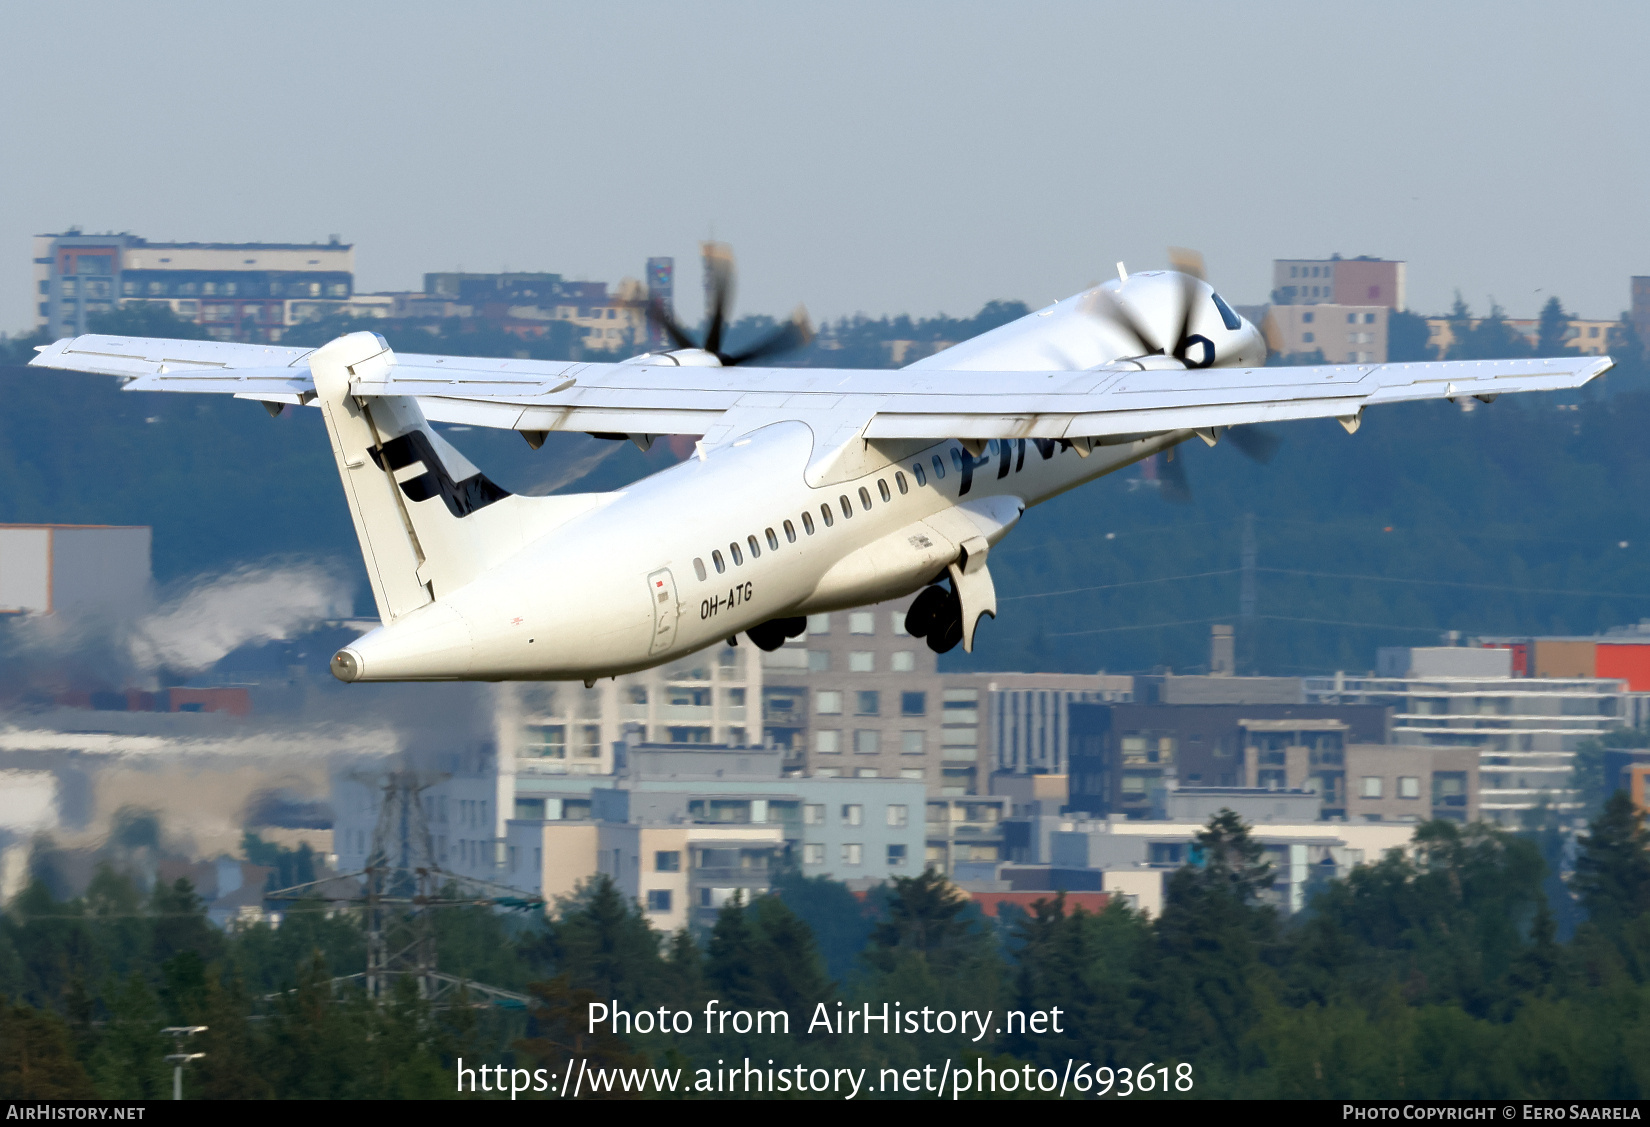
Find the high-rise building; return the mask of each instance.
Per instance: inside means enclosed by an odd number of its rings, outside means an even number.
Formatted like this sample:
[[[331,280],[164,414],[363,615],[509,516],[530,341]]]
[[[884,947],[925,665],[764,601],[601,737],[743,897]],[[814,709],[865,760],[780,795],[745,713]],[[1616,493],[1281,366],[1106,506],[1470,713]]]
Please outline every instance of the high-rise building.
[[[87,333],[89,318],[135,302],[162,303],[182,320],[202,325],[212,337],[230,340],[275,342],[287,326],[342,310],[353,295],[353,247],[334,237],[326,244],[244,243],[154,243],[130,234],[88,235],[74,228],[64,233],[35,236],[33,260],[36,304],[35,328],[60,337]]]
[[[649,302],[658,306],[667,315],[674,317],[674,259],[670,257],[649,257],[646,266],[646,288]],[[648,331],[648,347],[650,351],[657,351],[673,347],[673,342],[669,341],[662,325],[650,321]]]
[[[1650,342],[1650,276],[1634,276],[1631,280],[1631,295],[1630,318],[1641,343]]]

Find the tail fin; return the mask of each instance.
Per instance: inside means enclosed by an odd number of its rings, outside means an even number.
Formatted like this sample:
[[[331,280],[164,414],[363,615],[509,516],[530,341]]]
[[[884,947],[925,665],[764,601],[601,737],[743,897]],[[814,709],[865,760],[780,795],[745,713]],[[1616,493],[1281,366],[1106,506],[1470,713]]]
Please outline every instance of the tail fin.
[[[395,356],[381,336],[360,331],[334,340],[311,355],[309,365],[381,620],[386,624],[465,584],[552,527],[597,504],[602,495],[519,497],[496,485],[430,427],[414,397],[353,395],[352,383],[380,378],[394,366]]]

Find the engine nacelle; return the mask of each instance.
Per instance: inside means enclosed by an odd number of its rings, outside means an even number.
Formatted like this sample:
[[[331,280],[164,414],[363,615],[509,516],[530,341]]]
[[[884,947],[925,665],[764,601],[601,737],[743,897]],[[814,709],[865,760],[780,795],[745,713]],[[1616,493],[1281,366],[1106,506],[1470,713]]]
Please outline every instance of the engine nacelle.
[[[1205,281],[1173,271],[1147,271],[1112,280],[914,363],[913,368],[992,371],[1085,370],[1141,355],[1184,355],[1187,368],[1260,366],[1266,362],[1267,346],[1261,330],[1237,314]]]

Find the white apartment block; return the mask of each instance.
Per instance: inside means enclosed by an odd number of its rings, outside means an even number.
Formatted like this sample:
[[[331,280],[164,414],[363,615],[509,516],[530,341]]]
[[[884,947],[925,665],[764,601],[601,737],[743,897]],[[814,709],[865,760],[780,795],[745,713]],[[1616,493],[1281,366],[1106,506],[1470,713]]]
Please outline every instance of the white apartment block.
[[[1397,745],[1474,748],[1479,752],[1479,809],[1483,819],[1514,827],[1544,804],[1568,817],[1579,816],[1582,806],[1571,784],[1576,750],[1582,742],[1621,724],[1627,694],[1625,682],[1619,680],[1465,676],[1360,677],[1337,673],[1332,677],[1306,678],[1306,701],[1315,704],[1369,704],[1389,706],[1393,711],[1391,741]]]
[[[650,670],[600,681],[590,689],[576,682],[504,683],[497,688],[497,737],[502,755],[522,773],[553,775],[606,775],[614,772],[613,746],[622,740],[634,743],[719,744],[740,747],[762,743],[760,708],[764,672],[759,652],[754,646],[715,647]]]

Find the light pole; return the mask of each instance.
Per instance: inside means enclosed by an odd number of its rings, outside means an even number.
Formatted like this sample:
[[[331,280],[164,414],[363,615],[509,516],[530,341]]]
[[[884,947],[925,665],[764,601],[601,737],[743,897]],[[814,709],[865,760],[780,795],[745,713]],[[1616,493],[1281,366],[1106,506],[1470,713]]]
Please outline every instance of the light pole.
[[[200,1052],[188,1053],[183,1051],[186,1038],[206,1031],[209,1027],[202,1025],[163,1028],[162,1034],[171,1034],[176,1040],[177,1052],[164,1056],[165,1060],[174,1064],[173,1100],[182,1101],[182,1078],[183,1068],[186,1063],[203,1058],[205,1054]]]

